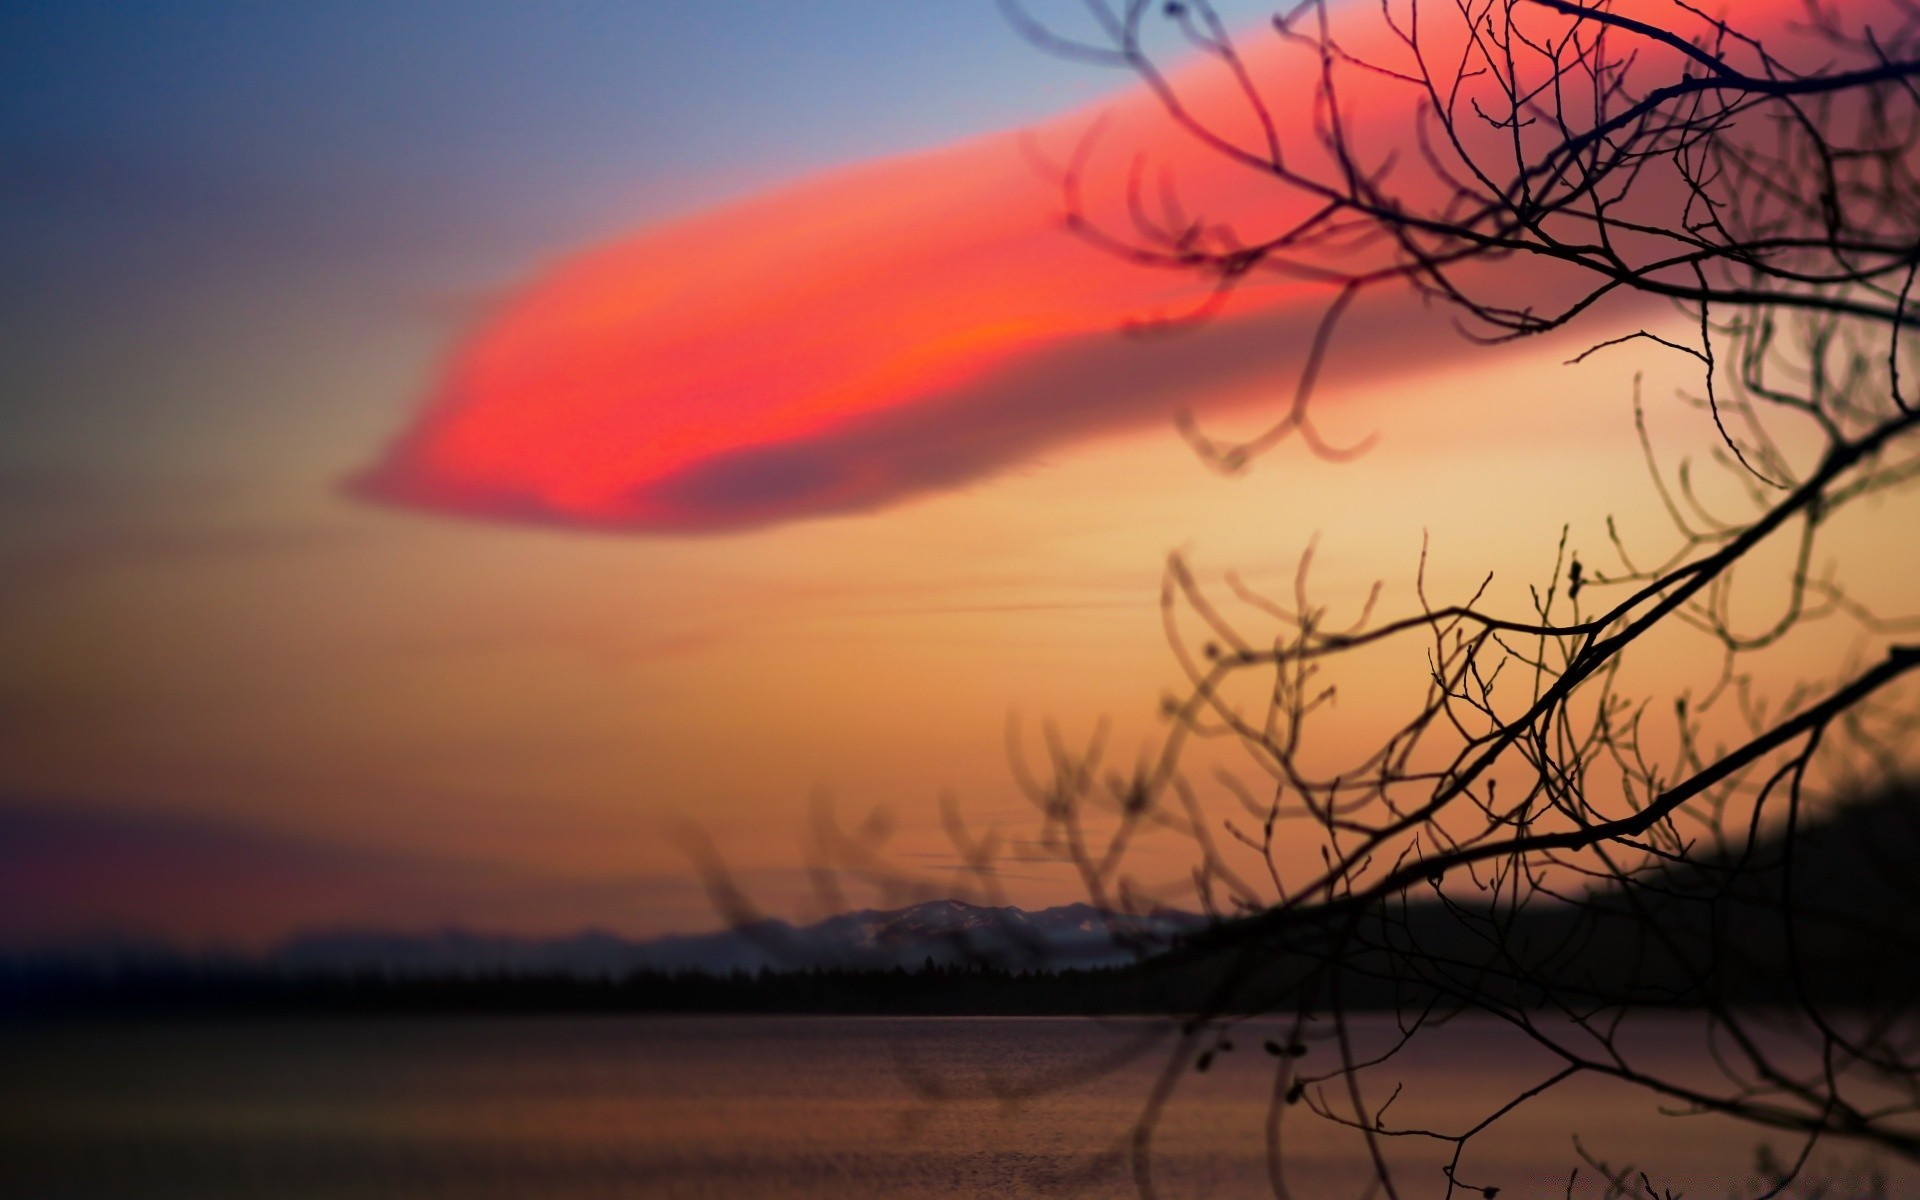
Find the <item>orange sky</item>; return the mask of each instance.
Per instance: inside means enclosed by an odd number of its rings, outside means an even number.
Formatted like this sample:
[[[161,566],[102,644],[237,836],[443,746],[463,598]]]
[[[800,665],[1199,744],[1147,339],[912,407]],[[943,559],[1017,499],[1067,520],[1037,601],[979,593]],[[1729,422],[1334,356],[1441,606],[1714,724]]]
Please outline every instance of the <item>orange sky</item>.
[[[1032,829],[1002,752],[1008,710],[1081,736],[1110,716],[1124,763],[1154,735],[1158,696],[1177,680],[1156,607],[1163,556],[1180,548],[1216,586],[1228,569],[1281,591],[1316,535],[1315,593],[1339,610],[1384,580],[1383,612],[1406,612],[1424,536],[1432,595],[1457,600],[1494,572],[1493,599],[1517,606],[1550,568],[1563,524],[1590,562],[1601,558],[1610,513],[1637,547],[1670,545],[1633,433],[1630,394],[1638,373],[1668,460],[1711,452],[1712,423],[1672,398],[1695,381],[1684,363],[1626,348],[1568,367],[1573,351],[1663,311],[1603,312],[1579,337],[1477,351],[1402,298],[1363,299],[1337,347],[1315,411],[1330,441],[1380,440],[1358,461],[1333,465],[1287,447],[1235,480],[1208,473],[1171,429],[1176,407],[1203,406],[1210,430],[1252,432],[1286,395],[1325,291],[1277,284],[1249,292],[1223,319],[1179,338],[1126,339],[1115,326],[1178,301],[1191,285],[1108,258],[1057,227],[1059,197],[1008,133],[825,173],[533,263],[483,303],[394,328],[331,308],[310,276],[289,283],[279,304],[210,306],[205,325],[246,342],[208,341],[188,373],[160,376],[223,396],[281,392],[292,407],[352,416],[247,441],[272,467],[234,486],[138,488],[94,514],[70,507],[13,555],[21,586],[0,602],[0,742],[10,794],[58,809],[182,822],[174,841],[143,832],[149,852],[39,879],[0,934],[114,928],[256,944],[300,927],[343,924],[656,933],[714,921],[678,831],[698,825],[766,905],[796,915],[817,904],[803,871],[809,797],[825,794],[851,822],[877,806],[894,812],[903,864],[950,870],[935,803],[948,790],[978,823]],[[1089,184],[1109,217],[1134,145],[1178,166],[1196,207],[1280,221],[1260,188],[1191,154],[1137,94],[1118,100]],[[1902,518],[1891,504],[1840,533],[1865,588],[1894,603],[1920,599],[1884,548]],[[1359,745],[1420,654],[1367,666],[1346,684],[1330,745]],[[1002,883],[1023,904],[1079,899],[1068,871],[1015,856]],[[1815,673],[1854,642],[1829,629],[1782,652],[1782,676]],[[1064,158],[1091,117],[1082,111],[1037,126],[1039,149]],[[1355,95],[1371,131],[1395,127],[1384,93]],[[1185,859],[1144,857],[1144,876],[1178,882]],[[1300,93],[1282,81],[1274,110],[1295,115]],[[1557,287],[1521,273],[1500,286]]]
[[[361,494],[468,514],[622,530],[707,532],[887,506],[917,493],[957,486],[1092,433],[1164,423],[1177,407],[1209,406],[1285,386],[1292,364],[1333,293],[1327,285],[1257,272],[1209,329],[1124,343],[1114,332],[1129,322],[1193,310],[1209,283],[1186,272],[1146,269],[1064,229],[1061,164],[1077,160],[1087,220],[1132,239],[1128,174],[1140,168],[1159,210],[1162,178],[1189,216],[1253,242],[1300,223],[1318,200],[1202,145],[1143,89],[1087,111],[917,155],[850,167],[568,256],[503,303],[453,355],[423,416],[354,488]],[[1311,50],[1272,36],[1248,38],[1248,71],[1270,83],[1263,96],[1292,170],[1337,186],[1340,171],[1310,125],[1318,79]],[[1337,345],[1379,369],[1424,366],[1466,349],[1447,324],[1392,293],[1365,309]],[[1350,137],[1382,162],[1410,143],[1416,89],[1379,74],[1346,72],[1341,90]],[[1202,60],[1170,77],[1184,110],[1251,150],[1261,147],[1251,109],[1229,72]],[[1351,20],[1350,51],[1398,71],[1413,63],[1377,20]],[[1390,248],[1337,241],[1305,257],[1333,270],[1358,270],[1388,262]],[[1434,172],[1403,166],[1398,190],[1414,205],[1430,203],[1441,185]],[[1508,268],[1533,302],[1567,285],[1536,263]],[[1437,62],[1458,53],[1457,41],[1432,33],[1427,49]],[[1501,138],[1468,135],[1475,150],[1497,160]],[[1534,32],[1552,35],[1566,20],[1546,13]]]

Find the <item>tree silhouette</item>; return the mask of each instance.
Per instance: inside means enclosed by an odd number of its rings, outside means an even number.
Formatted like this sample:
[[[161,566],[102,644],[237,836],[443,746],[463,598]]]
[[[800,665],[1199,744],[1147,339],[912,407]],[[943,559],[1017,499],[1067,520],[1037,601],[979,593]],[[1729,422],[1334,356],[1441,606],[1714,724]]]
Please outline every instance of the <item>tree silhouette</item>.
[[[1085,32],[1066,31],[1016,0],[1000,1],[1019,31],[1049,52],[1131,71],[1195,147],[1270,196],[1275,221],[1196,219],[1178,203],[1178,179],[1136,159],[1111,219],[1101,218],[1091,168],[1116,134],[1086,141],[1060,174],[1068,226],[1113,254],[1206,281],[1207,299],[1169,324],[1220,318],[1251,280],[1318,282],[1330,297],[1286,412],[1251,440],[1220,440],[1189,419],[1185,433],[1208,463],[1235,472],[1291,437],[1338,456],[1310,419],[1314,385],[1357,296],[1409,288],[1481,341],[1508,342],[1581,325],[1614,297],[1652,297],[1685,318],[1598,340],[1586,352],[1677,354],[1698,367],[1698,403],[1717,431],[1720,494],[1685,466],[1664,466],[1633,396],[1650,478],[1673,528],[1672,546],[1651,554],[1614,533],[1605,560],[1561,554],[1525,612],[1421,599],[1415,612],[1338,624],[1310,599],[1309,551],[1289,602],[1229,582],[1222,596],[1173,556],[1162,599],[1186,691],[1166,701],[1167,736],[1137,770],[1109,772],[1101,743],[1075,752],[1050,732],[1041,769],[1021,771],[1053,849],[1076,867],[1093,901],[1116,912],[1143,903],[1129,854],[1149,830],[1191,840],[1195,883],[1220,922],[1176,954],[1224,965],[1133,1132],[1134,1179],[1151,1196],[1153,1127],[1184,1073],[1214,1061],[1233,1013],[1290,1015],[1296,1034],[1268,1044],[1277,1077],[1267,1121],[1273,1191],[1286,1196],[1282,1127],[1306,1114],[1357,1131],[1389,1196],[1401,1194],[1385,1143],[1411,1137],[1450,1147],[1444,1193],[1496,1195],[1497,1182],[1472,1180],[1466,1148],[1511,1110],[1576,1076],[1601,1076],[1797,1138],[1798,1152],[1765,1165],[1771,1195],[1784,1192],[1817,1141],[1834,1138],[1920,1163],[1920,1041],[1914,1038],[1914,894],[1897,860],[1878,884],[1873,848],[1913,848],[1910,793],[1835,816],[1833,797],[1887,783],[1908,766],[1919,624],[1875,611],[1824,565],[1829,534],[1845,511],[1912,495],[1916,455],[1912,292],[1920,265],[1920,5],[1890,0],[1849,16],[1810,0],[1772,44],[1692,5],[1519,0],[1300,2],[1258,33],[1315,82],[1310,106],[1276,114],[1261,89],[1278,58],[1246,55],[1208,2],[1088,1]],[[1558,1064],[1537,1086],[1442,1129],[1400,1125],[1389,1111],[1395,1059],[1469,1010],[1504,1021]],[[1377,745],[1332,766],[1314,735],[1340,666],[1366,651],[1411,644],[1424,649],[1424,693]],[[1719,1076],[1681,1079],[1630,1037],[1634,1013],[1677,1003],[1700,1011]],[[1865,652],[1827,678],[1769,691],[1766,652],[1821,622],[1845,622]],[[1232,84],[1239,111],[1201,113],[1151,51],[1172,30]],[[1711,647],[1712,669],[1670,694],[1634,694],[1626,667],[1671,653],[1677,636]],[[1360,81],[1414,113],[1406,140],[1369,145],[1348,110]],[[1362,1050],[1347,1020],[1363,986],[1398,1017],[1390,1044]],[[1200,743],[1233,745],[1251,766],[1201,785],[1188,768]],[[1657,1180],[1593,1163],[1609,1195],[1660,1195]],[[1297,1052],[1314,1029],[1338,1051],[1306,1061]],[[1306,843],[1320,855],[1309,872],[1281,849]]]

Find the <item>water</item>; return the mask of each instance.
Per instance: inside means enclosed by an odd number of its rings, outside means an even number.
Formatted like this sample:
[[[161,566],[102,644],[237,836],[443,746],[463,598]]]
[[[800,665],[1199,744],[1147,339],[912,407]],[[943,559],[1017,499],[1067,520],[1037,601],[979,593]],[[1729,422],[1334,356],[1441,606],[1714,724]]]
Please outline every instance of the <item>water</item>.
[[[1105,1199],[1139,1194],[1123,1149],[1169,1046],[1164,1026],[1134,1019],[716,1018],[431,1019],[80,1026],[0,1030],[0,1196],[13,1200],[285,1198],[721,1198],[737,1200],[1075,1196]],[[1476,1141],[1460,1163],[1460,1178],[1512,1198],[1566,1194],[1570,1170],[1582,1169],[1576,1196],[1602,1193],[1571,1139],[1616,1167],[1641,1166],[1692,1196],[1727,1196],[1751,1181],[1757,1133],[1717,1118],[1662,1116],[1646,1097],[1617,1086],[1585,1081],[1550,1091]],[[1188,1071],[1156,1137],[1152,1181],[1164,1197],[1270,1196],[1264,1123],[1276,1065],[1258,1046],[1275,1028],[1251,1025],[1232,1033],[1236,1046],[1203,1075]],[[1389,1118],[1463,1129],[1551,1071],[1551,1061],[1493,1024],[1455,1024],[1392,1074],[1406,1086]],[[1360,1194],[1368,1172],[1364,1144],[1294,1106],[1284,1109],[1285,1182],[1301,1199]],[[1404,1196],[1445,1195],[1445,1147],[1413,1137],[1389,1145]],[[1695,1026],[1678,1016],[1649,1024],[1641,1042],[1677,1071],[1705,1069]],[[1388,1037],[1384,1021],[1361,1022],[1362,1040]],[[1326,1062],[1333,1048],[1321,1043],[1301,1063]],[[1366,1098],[1377,1107],[1392,1089],[1383,1085]],[[1130,1047],[1153,1049],[1116,1066]],[[1902,1178],[1893,1194],[1919,1194]]]

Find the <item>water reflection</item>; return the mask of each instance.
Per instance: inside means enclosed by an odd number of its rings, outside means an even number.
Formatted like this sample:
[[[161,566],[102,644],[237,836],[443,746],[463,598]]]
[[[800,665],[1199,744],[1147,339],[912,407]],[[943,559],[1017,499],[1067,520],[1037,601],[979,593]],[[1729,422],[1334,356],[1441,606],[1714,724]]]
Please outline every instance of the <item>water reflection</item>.
[[[92,1197],[573,1197],[764,1198],[1131,1196],[1137,1192],[1122,1148],[1165,1054],[1159,1026],[1138,1019],[690,1018],[445,1019],[17,1028],[0,1032],[0,1195],[40,1200]],[[1582,1168],[1575,1196],[1604,1192],[1572,1142],[1619,1168],[1630,1164],[1687,1193],[1726,1196],[1753,1178],[1756,1131],[1714,1117],[1663,1117],[1644,1093],[1584,1080],[1550,1091],[1473,1143],[1460,1175],[1509,1196],[1566,1195],[1570,1170]],[[1163,1196],[1259,1197],[1270,1192],[1263,1120],[1274,1079],[1256,1022],[1203,1074],[1189,1073],[1155,1138],[1154,1179]],[[1392,1111],[1401,1122],[1459,1129],[1552,1072],[1553,1062],[1497,1025],[1461,1022],[1394,1067],[1407,1086]],[[1358,1138],[1297,1113],[1285,1125],[1286,1181],[1297,1196],[1357,1195],[1368,1173]],[[1444,1146],[1401,1138],[1390,1147],[1406,1196],[1444,1195]],[[1689,1017],[1651,1019],[1640,1034],[1677,1068],[1710,1070]],[[1361,1039],[1389,1036],[1384,1018],[1357,1022]],[[1139,1042],[1159,1047],[1092,1075]]]

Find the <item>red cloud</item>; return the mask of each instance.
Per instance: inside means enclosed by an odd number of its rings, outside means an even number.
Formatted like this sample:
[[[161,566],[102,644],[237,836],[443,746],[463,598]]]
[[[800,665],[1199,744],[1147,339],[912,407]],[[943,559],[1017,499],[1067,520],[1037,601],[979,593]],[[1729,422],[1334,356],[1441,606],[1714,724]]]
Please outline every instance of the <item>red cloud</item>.
[[[709,532],[872,508],[983,477],[1046,446],[1168,416],[1173,409],[1285,389],[1330,293],[1325,286],[1277,279],[1244,287],[1224,316],[1182,335],[1124,339],[1115,332],[1127,320],[1188,309],[1205,289],[1189,275],[1140,267],[1064,229],[1061,187],[1034,164],[1033,148],[1061,159],[1075,151],[1092,122],[1084,115],[905,158],[853,167],[576,255],[528,286],[456,352],[425,412],[352,489],[381,500],[477,516],[651,532]],[[1197,147],[1143,90],[1108,107],[1109,124],[1085,179],[1087,200],[1124,228],[1126,179],[1138,152],[1172,172],[1184,209],[1253,236],[1283,228],[1307,212],[1305,199]],[[1343,331],[1340,352],[1375,372],[1430,358],[1458,341],[1404,297],[1367,309]],[[1252,67],[1296,163],[1318,153],[1309,131],[1315,63],[1263,29],[1247,39]],[[1408,142],[1411,100],[1403,84],[1349,72],[1342,92],[1356,142],[1380,154]],[[1230,78],[1214,66],[1174,78],[1186,102],[1250,144],[1259,135]],[[1360,49],[1393,62],[1406,55],[1374,32]],[[1551,284],[1521,280],[1528,295]]]

